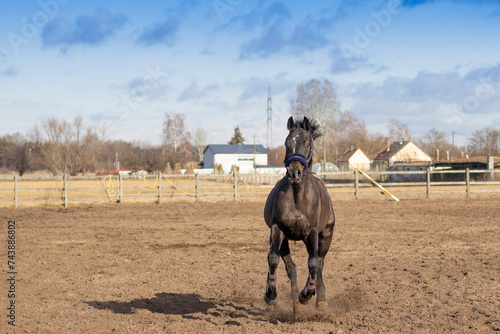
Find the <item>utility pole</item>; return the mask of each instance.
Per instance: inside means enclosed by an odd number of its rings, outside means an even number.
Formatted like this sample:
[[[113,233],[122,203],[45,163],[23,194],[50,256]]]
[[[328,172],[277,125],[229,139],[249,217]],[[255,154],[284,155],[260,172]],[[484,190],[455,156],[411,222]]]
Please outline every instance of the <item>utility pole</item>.
[[[254,174],[256,173],[256,144],[255,133],[254,136],[254,156],[253,160]]]
[[[453,162],[454,152],[454,145],[455,147],[454,142],[454,131],[452,131],[452,146],[451,159]]]
[[[325,168],[326,168],[326,134],[327,136],[326,130],[326,126],[323,126],[323,147],[324,155],[323,160]]]
[[[118,159],[118,152],[116,152],[115,155],[115,167],[118,171],[120,168],[120,163]]]

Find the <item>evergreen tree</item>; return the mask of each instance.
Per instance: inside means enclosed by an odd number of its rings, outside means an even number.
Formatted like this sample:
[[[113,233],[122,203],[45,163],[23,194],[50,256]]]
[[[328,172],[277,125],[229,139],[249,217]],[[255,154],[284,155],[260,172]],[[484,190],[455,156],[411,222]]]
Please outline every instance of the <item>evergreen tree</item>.
[[[233,137],[231,139],[228,143],[228,144],[233,145],[244,144],[245,139],[244,139],[240,129],[239,126],[236,126]]]

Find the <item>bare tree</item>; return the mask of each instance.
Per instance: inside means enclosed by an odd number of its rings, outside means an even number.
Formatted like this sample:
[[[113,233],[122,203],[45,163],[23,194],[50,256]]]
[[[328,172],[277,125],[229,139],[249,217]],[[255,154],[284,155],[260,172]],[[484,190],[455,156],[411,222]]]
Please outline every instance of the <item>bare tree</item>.
[[[48,118],[42,121],[41,124],[36,126],[32,133],[32,138],[40,152],[43,165],[51,171],[54,175],[63,174],[77,175],[79,172],[86,173],[93,166],[100,151],[102,142],[103,132],[100,133],[90,127],[84,128],[82,117],[77,117],[71,122],[64,120],[59,120],[55,118]]]
[[[3,137],[1,141],[0,158],[2,161],[2,165],[7,168],[16,170],[21,177],[27,170],[31,169],[31,156],[32,146],[21,134],[17,133],[13,135],[7,135]]]
[[[433,128],[427,132],[424,136],[418,143],[420,147],[427,153],[431,156],[436,156],[437,150],[444,153],[451,148],[451,145],[447,138],[447,134],[444,132]]]
[[[385,143],[384,136],[381,134],[373,134],[369,133],[367,138],[363,141],[363,143],[359,145],[369,157],[373,159],[376,155],[380,153],[385,147]]]
[[[203,154],[204,150],[208,144],[209,138],[209,133],[204,129],[200,127],[197,127],[195,131],[193,141],[193,145],[195,150],[195,154],[197,158],[198,162],[203,160]]]
[[[166,160],[173,165],[176,163],[184,163],[193,159],[193,150],[190,141],[191,136],[185,125],[185,116],[181,114],[172,115],[166,112],[162,133],[162,138]]]
[[[30,169],[30,148],[28,142],[24,142],[20,143],[11,143],[8,147],[7,152],[7,156],[10,161],[10,166],[18,172],[20,176],[23,176],[25,172]]]
[[[337,144],[339,149],[339,153],[345,152],[349,147],[361,147],[365,153],[372,158],[384,148],[384,137],[380,134],[372,134],[368,132],[364,121],[348,111],[345,111],[340,113],[340,114],[337,126]]]
[[[317,119],[322,124],[325,134],[321,140],[320,145],[316,144],[321,157],[330,156],[335,156],[337,151],[337,126],[338,118],[340,113],[335,89],[332,83],[326,79],[322,81],[316,79],[312,79],[307,82],[299,84],[296,91],[296,97],[290,101],[291,114],[295,117],[301,118],[305,115],[311,119]]]
[[[334,122],[339,112],[336,93],[333,85],[330,81],[326,79],[322,82],[316,79],[312,79],[304,84],[302,83],[297,86],[296,94],[296,98],[290,101],[291,111],[292,115],[298,117],[307,116],[312,119],[317,118],[321,123],[326,125],[330,122]]]
[[[478,156],[491,155],[500,155],[500,130],[492,127],[487,127],[480,130],[473,131],[471,136],[468,140],[469,154]]]
[[[149,142],[137,140],[133,140],[132,142],[126,142],[122,140],[104,141],[102,152],[98,160],[99,169],[107,170],[118,169],[125,169],[135,171],[143,169],[150,171],[164,169],[166,164],[164,150],[159,146],[150,144]]]
[[[268,159],[269,165],[274,166],[282,165],[285,158],[286,152],[286,150],[284,146],[277,146],[279,147],[271,148],[268,151]]]
[[[346,111],[339,114],[339,118],[337,124],[337,133],[339,149],[344,150],[350,146],[354,146],[359,147],[366,140],[368,136],[368,132],[365,125],[365,122],[361,120],[350,112]]]
[[[413,137],[409,129],[408,125],[403,123],[400,121],[396,119],[391,119],[388,124],[389,131],[388,136],[391,141],[406,141],[413,140]]]
[[[140,153],[140,161],[142,168],[150,171],[161,170],[165,168],[166,164],[165,158],[162,153],[162,149],[158,147],[147,147],[149,148],[142,149]]]

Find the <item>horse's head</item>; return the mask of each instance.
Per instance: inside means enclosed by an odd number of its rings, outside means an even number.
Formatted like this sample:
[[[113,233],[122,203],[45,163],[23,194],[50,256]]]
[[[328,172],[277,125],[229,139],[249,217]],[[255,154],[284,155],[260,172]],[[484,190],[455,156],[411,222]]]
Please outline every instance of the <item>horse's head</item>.
[[[289,132],[285,142],[286,151],[286,155],[284,163],[287,168],[287,173],[289,181],[293,184],[299,184],[308,167],[312,160],[313,150],[313,132],[317,129],[313,129],[308,118],[304,117],[302,122],[295,122],[291,116],[288,120],[287,125]]]

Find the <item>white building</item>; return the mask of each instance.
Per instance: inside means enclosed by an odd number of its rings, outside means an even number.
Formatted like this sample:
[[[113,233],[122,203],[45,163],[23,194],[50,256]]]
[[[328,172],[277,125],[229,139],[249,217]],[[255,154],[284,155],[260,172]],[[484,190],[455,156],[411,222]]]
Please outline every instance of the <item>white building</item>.
[[[338,163],[339,170],[344,171],[348,171],[356,169],[350,165],[352,164],[358,168],[363,171],[369,171],[370,169],[371,159],[361,148],[357,147],[350,147],[343,155],[339,157],[337,161]]]
[[[229,173],[233,165],[239,166],[239,173],[243,174],[248,173],[253,173],[256,166],[268,166],[268,154],[266,149],[261,145],[256,145],[254,150],[254,145],[208,145],[204,151],[204,168],[214,168],[214,165],[219,164],[221,165],[224,172]]]
[[[411,141],[400,141],[392,143],[389,143],[388,139],[386,139],[386,148],[376,156],[373,160],[373,165],[374,169],[384,170],[393,165],[399,163],[431,162],[432,158],[415,144]]]

